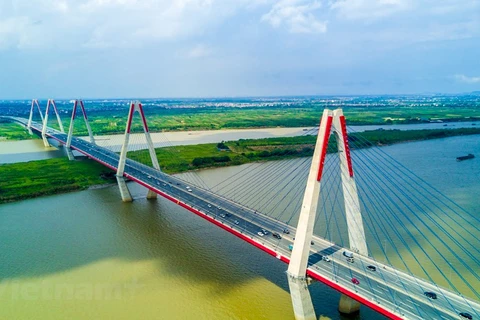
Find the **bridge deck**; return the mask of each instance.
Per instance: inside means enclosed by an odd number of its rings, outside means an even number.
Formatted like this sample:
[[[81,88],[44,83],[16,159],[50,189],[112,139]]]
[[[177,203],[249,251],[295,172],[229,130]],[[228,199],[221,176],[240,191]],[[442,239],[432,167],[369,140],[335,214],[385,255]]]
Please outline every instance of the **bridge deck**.
[[[320,237],[314,236],[307,274],[312,277],[347,295],[392,319],[462,319],[459,312],[466,312],[472,315],[474,319],[480,319],[480,306],[477,302],[445,289],[367,257],[356,254],[353,264],[342,255],[345,249]],[[290,256],[289,246],[293,244],[295,229],[281,222],[199,187],[189,186],[192,191],[188,191],[186,182],[176,177],[169,175],[137,162],[127,159],[124,176],[136,182],[233,234],[284,262],[289,264]],[[118,154],[73,136],[71,148],[116,171],[119,158]],[[67,135],[48,127],[47,136],[65,145]],[[437,299],[433,300],[425,296],[423,292],[433,292],[437,294]],[[41,125],[34,123],[31,130],[41,133]],[[261,236],[257,233],[263,228],[269,231],[268,235]],[[27,119],[11,118],[25,126]],[[281,235],[281,240],[271,236],[274,231]],[[360,284],[354,284],[351,278],[356,278]],[[374,266],[376,271],[369,270],[367,266]],[[328,256],[330,261],[323,260],[322,256]],[[288,227],[288,234],[282,231]]]

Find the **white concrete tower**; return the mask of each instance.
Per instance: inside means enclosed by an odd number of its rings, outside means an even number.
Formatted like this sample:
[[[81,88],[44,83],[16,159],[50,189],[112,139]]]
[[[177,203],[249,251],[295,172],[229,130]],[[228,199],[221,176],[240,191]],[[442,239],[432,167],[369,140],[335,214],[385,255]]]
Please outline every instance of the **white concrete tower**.
[[[67,137],[66,147],[69,159],[74,160],[73,154],[72,153],[70,149],[73,135],[74,122],[76,117],[77,107],[79,104],[81,109],[83,116],[87,129],[89,136],[91,144],[95,144],[95,140],[90,126],[84,105],[83,101],[81,100],[75,100],[73,105],[72,114]]]
[[[27,128],[30,134],[33,134],[31,130],[31,126],[33,117],[33,113],[35,104],[39,112],[42,122],[43,124],[43,118],[44,120],[43,114],[41,111],[39,104],[37,99],[33,99],[31,105],[30,113],[29,118],[27,124]]]
[[[60,131],[64,133],[64,128],[60,118],[60,116],[54,100],[53,99],[49,99],[47,103],[47,105],[44,118],[43,119],[42,138],[45,146],[48,147],[50,146],[46,136],[47,126],[48,122],[49,110],[50,105],[52,105],[59,125]]]
[[[361,213],[358,195],[351,158],[345,119],[342,109],[336,109],[333,113],[333,130],[336,136],[338,153],[340,161],[340,170],[345,207],[345,211],[349,240],[349,245],[351,250],[364,256],[368,256],[368,252],[364,230],[363,220]],[[339,304],[339,311],[348,314],[353,313],[358,311],[360,307],[360,303],[353,299],[347,296],[342,294]]]
[[[133,200],[127,186],[126,185],[124,176],[123,176],[125,167],[126,159],[131,128],[133,116],[136,110],[140,115],[142,120],[142,124],[146,139],[153,167],[158,170],[160,170],[160,168],[148,127],[141,103],[138,101],[132,102],[130,103],[130,107],[126,127],[125,134],[120,156],[116,175],[121,195],[124,202],[129,202]],[[152,199],[157,197],[157,194],[149,190],[146,198]]]
[[[306,271],[310,249],[320,189],[320,183],[322,171],[325,159],[332,122],[332,112],[325,108],[321,121],[318,134],[304,196],[300,214],[293,248],[290,262],[287,270],[289,285],[295,317],[298,320],[312,320],[316,318],[306,279]]]
[[[338,154],[340,158],[342,185],[344,196],[346,215],[349,237],[350,247],[356,252],[364,255],[368,255],[358,197],[349,150],[345,119],[341,109],[332,111],[325,108],[321,121],[311,166],[308,178],[300,214],[291,258],[287,272],[295,316],[297,320],[310,319],[316,319],[308,290],[306,279],[306,270],[310,253],[310,246],[312,238],[320,190],[322,176],[329,138],[333,127],[337,137]],[[339,310],[344,313],[351,313],[359,310],[360,303],[346,296],[342,295],[339,306]]]
[[[341,169],[341,178],[344,198],[346,218],[349,238],[349,245],[351,250],[364,256],[368,256],[368,252],[365,235],[363,222],[360,207],[358,195],[353,169],[348,141],[345,118],[341,109],[334,110],[333,127],[337,140],[338,156],[339,154]]]

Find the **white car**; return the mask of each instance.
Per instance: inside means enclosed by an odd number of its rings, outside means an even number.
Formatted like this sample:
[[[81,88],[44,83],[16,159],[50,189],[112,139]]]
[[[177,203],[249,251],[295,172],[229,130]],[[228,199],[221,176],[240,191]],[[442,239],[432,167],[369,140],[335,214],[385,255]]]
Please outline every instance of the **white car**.
[[[212,207],[209,203],[208,206],[208,208],[211,208]]]
[[[328,262],[332,261],[331,260],[328,256],[322,256],[322,260]]]
[[[264,236],[264,233],[260,231],[257,233],[257,234],[262,237]]]

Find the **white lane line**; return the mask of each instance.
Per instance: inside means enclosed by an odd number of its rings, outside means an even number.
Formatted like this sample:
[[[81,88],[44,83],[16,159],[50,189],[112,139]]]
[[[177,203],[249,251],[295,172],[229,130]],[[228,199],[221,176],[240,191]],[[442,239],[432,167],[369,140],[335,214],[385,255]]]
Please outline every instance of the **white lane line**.
[[[411,309],[414,310],[412,305],[411,304],[407,304],[402,301],[399,301],[399,303],[406,307]]]

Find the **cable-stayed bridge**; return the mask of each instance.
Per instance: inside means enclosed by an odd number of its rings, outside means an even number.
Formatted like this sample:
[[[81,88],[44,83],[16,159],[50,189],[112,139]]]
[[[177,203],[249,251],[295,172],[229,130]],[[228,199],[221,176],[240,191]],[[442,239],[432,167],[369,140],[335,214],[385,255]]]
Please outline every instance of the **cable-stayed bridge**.
[[[49,100],[44,116],[36,101],[32,102],[31,119],[10,118],[42,136],[46,145],[53,139],[70,149],[75,150],[115,171],[123,201],[132,201],[125,179],[134,181],[149,189],[148,198],[155,198],[157,193],[290,265],[287,273],[296,319],[313,319],[315,316],[308,289],[309,279],[316,279],[341,292],[340,311],[347,313],[357,311],[359,302],[393,319],[480,319],[479,290],[479,239],[478,219],[463,212],[456,212],[453,204],[415,180],[409,180],[409,170],[398,166],[394,172],[383,172],[394,160],[381,153],[373,153],[367,149],[360,149],[350,152],[343,115],[339,110],[325,112],[320,127],[313,160],[306,158],[294,163],[285,161],[275,166],[250,164],[236,174],[212,186],[194,174],[181,177],[166,174],[161,171],[149,133],[147,122],[140,103],[131,103],[120,154],[96,143],[82,101],[75,101],[68,135],[64,130],[55,102]],[[135,111],[139,111],[141,118],[140,125],[145,133],[144,158],[137,161],[126,158]],[[89,140],[73,136],[74,121],[79,105],[82,109],[89,136]],[[55,110],[59,130],[52,128],[48,123],[49,107]],[[369,146],[369,142],[350,138],[350,145]],[[34,105],[40,110],[41,123],[33,121]],[[380,251],[385,254],[385,260],[376,258],[372,251]],[[332,131],[337,143],[327,144]],[[338,210],[345,212],[343,222],[338,219]],[[385,189],[390,189],[394,194],[381,196]],[[321,230],[314,229],[315,225],[324,226]],[[145,164],[152,160],[153,167]],[[371,188],[364,188],[368,181]],[[391,253],[387,255],[387,244]],[[377,162],[369,161],[378,157]]]

